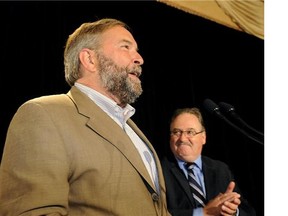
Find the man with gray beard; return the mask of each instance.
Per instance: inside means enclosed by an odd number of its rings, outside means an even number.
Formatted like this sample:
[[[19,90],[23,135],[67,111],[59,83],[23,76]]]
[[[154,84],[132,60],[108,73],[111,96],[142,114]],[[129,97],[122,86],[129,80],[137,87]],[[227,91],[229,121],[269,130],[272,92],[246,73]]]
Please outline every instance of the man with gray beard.
[[[162,171],[158,157],[152,145],[142,132],[130,118],[135,113],[135,109],[130,105],[142,94],[141,82],[139,78],[142,72],[141,67],[144,61],[138,51],[137,45],[127,25],[121,21],[108,18],[89,23],[84,23],[70,35],[66,43],[64,54],[65,76],[67,83],[72,87],[67,94],[45,96],[29,100],[20,106],[13,118],[8,129],[0,170],[0,216],[54,215],[88,216],[103,215],[136,216],[169,216],[166,205],[166,190]]]

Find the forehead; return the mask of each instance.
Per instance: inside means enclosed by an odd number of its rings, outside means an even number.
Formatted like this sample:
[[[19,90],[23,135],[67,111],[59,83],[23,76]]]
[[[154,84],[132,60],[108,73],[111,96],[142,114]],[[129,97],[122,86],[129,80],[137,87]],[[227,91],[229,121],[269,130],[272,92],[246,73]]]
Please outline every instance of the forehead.
[[[173,121],[171,125],[172,127],[185,128],[194,128],[200,126],[200,123],[198,119],[195,115],[187,113],[183,113],[176,117],[174,121]]]
[[[102,36],[103,42],[104,43],[110,43],[115,44],[126,41],[127,42],[131,43],[132,45],[137,46],[137,44],[132,34],[125,28],[121,26],[115,26],[105,31]]]

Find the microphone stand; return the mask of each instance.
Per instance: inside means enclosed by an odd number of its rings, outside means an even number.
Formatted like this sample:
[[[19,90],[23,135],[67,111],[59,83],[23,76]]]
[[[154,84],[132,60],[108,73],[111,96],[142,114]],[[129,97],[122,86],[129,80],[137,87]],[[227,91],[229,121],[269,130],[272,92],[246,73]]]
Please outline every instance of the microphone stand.
[[[235,112],[235,108],[231,105],[227,103],[223,102],[221,102],[219,103],[220,109],[222,108],[225,112],[230,114],[233,118],[237,120],[241,125],[245,127],[249,130],[262,137],[264,137],[264,134],[261,132],[255,129],[248,124]]]
[[[220,112],[219,108],[216,103],[215,103],[211,100],[210,99],[206,99],[203,104],[207,111],[213,114],[216,114],[216,116],[223,120],[229,125],[233,128],[237,130],[237,131],[241,133],[250,139],[262,145],[264,145],[263,141],[259,140],[253,136],[248,133],[244,130],[240,128],[236,125],[230,121]]]

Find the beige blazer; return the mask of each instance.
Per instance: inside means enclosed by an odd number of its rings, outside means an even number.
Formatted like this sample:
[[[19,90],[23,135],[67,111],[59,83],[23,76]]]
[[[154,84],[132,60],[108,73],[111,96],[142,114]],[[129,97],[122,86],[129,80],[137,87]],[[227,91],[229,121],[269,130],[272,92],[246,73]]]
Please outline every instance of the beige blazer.
[[[158,171],[161,191],[158,195],[154,186],[137,150],[125,132],[104,112],[84,94],[74,86],[67,94],[45,96],[28,101],[19,108],[12,120],[7,135],[0,171],[0,216],[14,216],[19,215],[24,216],[53,215],[88,216],[108,215],[129,216],[164,216],[168,215],[166,204],[166,190],[160,162],[152,145],[138,127],[130,119],[128,123],[143,140],[154,154]]]

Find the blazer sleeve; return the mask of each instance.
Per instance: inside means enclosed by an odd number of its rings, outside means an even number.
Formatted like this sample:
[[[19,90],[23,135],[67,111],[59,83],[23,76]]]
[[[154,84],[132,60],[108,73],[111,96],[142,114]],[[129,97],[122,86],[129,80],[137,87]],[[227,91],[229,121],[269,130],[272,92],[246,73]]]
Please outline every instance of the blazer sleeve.
[[[234,181],[236,185],[234,191],[240,194],[241,196],[240,201],[241,199],[241,203],[239,206],[239,216],[255,216],[256,214],[255,210],[245,197],[243,195],[239,186],[238,185],[237,181],[234,177],[233,173],[227,164],[221,161],[212,159],[205,156],[202,156],[203,165],[203,169],[205,181],[205,184],[207,195],[208,200],[210,200],[217,196],[220,193],[224,193],[230,181]]]

